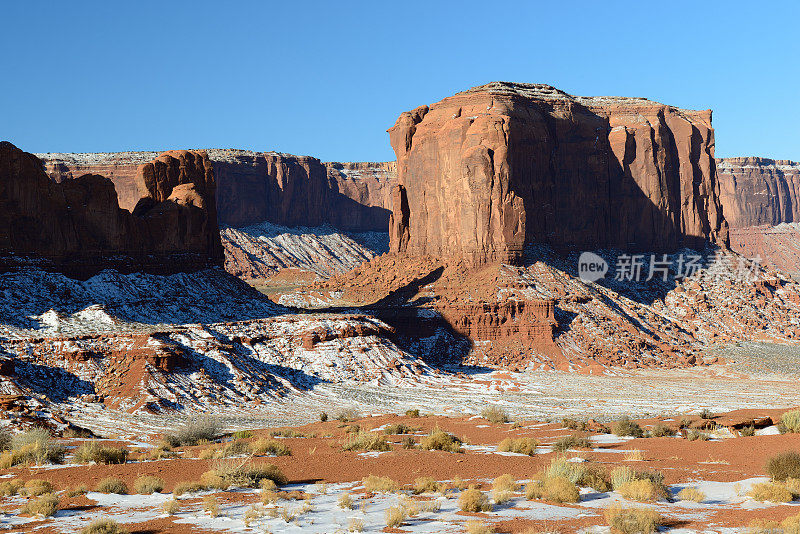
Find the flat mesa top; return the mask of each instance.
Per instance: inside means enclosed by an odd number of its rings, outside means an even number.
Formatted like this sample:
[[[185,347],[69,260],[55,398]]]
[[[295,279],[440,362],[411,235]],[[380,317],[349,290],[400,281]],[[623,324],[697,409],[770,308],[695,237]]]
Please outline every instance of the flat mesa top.
[[[544,84],[495,81],[457,93],[457,95],[465,95],[479,93],[485,93],[501,95],[515,95],[531,99],[548,100],[572,101],[587,106],[620,105],[645,106],[663,105],[645,98],[635,97],[605,96],[574,96],[552,86]]]

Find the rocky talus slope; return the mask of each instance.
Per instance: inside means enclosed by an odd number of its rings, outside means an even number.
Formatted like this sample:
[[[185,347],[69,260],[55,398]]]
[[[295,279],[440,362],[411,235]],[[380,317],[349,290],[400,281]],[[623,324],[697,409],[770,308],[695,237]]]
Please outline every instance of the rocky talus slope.
[[[640,98],[572,96],[547,85],[495,82],[459,93],[436,103],[403,113],[388,133],[397,157],[398,185],[393,192],[393,212],[390,230],[392,251],[479,263],[495,261],[518,262],[527,243],[542,243],[570,249],[611,247],[654,251],[675,249],[684,246],[700,248],[707,242],[727,245],[727,225],[723,217],[715,166],[711,111],[684,110]]]
[[[759,226],[736,228],[732,228],[730,232],[731,248],[736,251],[750,258],[758,258],[763,264],[789,273],[797,279],[800,275],[800,223],[781,223],[775,226]]]
[[[329,224],[345,231],[387,231],[391,206],[391,187],[396,181],[396,167],[394,162],[322,162],[316,158],[271,152],[260,152],[232,149],[206,149],[218,185],[217,198],[220,225],[237,227],[265,222],[286,226],[318,226]],[[106,176],[114,182],[121,207],[132,210],[138,200],[136,177],[138,165],[156,157],[156,152],[122,152],[118,153],[77,154],[46,153],[38,154],[49,176],[55,181],[62,182],[89,173]]]
[[[131,212],[121,208],[114,183],[106,177],[95,174],[84,174],[73,179],[57,182],[45,173],[39,158],[3,141],[0,145],[0,267],[9,269],[27,260],[83,278],[107,267],[125,271],[178,272],[222,264],[223,253],[219,238],[216,210],[214,175],[206,153],[197,151],[170,151],[138,166],[134,179],[138,197]]]
[[[800,222],[800,163],[787,160],[778,160],[756,157],[736,157],[717,160],[717,169],[720,185],[720,197],[724,210],[724,214],[732,229],[764,225],[773,226],[783,223]]]

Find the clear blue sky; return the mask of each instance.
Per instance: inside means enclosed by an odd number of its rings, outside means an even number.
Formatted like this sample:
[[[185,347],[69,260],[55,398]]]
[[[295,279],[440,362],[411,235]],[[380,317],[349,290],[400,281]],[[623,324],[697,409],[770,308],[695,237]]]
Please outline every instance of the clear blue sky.
[[[393,160],[386,130],[401,112],[479,84],[497,80],[549,83],[572,94],[641,96],[680,107],[714,110],[717,156],[752,155],[800,160],[800,10],[796,1],[659,2],[563,1],[501,3],[487,2],[248,2],[52,1],[4,1],[0,10],[0,43],[2,50],[0,136],[31,152],[86,152],[203,147],[234,147],[315,155],[324,160]]]

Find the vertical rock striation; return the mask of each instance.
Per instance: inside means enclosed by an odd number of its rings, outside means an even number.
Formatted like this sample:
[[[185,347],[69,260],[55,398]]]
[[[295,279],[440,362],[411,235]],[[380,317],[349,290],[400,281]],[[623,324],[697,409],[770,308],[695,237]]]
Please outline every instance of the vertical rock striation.
[[[688,111],[638,98],[606,97],[574,97],[547,85],[493,82],[402,114],[388,132],[397,158],[398,186],[393,189],[393,212],[390,224],[391,249],[396,252],[463,259],[474,264],[496,261],[519,262],[526,243],[548,243],[556,248],[581,249],[608,247],[657,251],[672,250],[682,246],[703,247],[707,241],[727,246],[727,224],[722,216],[714,157],[714,139],[710,111]]]
[[[774,226],[783,223],[800,222],[800,163],[787,160],[778,160],[756,157],[736,157],[717,160],[717,167],[720,184],[720,196],[725,216],[732,228],[741,228],[765,225]]]

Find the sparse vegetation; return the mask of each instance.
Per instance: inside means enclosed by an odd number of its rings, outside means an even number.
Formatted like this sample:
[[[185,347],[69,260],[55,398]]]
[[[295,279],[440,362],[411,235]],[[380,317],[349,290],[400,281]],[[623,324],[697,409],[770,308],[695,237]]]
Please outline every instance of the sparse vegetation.
[[[510,474],[506,474],[494,479],[492,489],[492,499],[495,504],[502,504],[509,501],[513,497],[513,493],[519,489],[519,486]]]
[[[766,468],[767,473],[774,481],[783,481],[790,478],[800,479],[800,454],[793,452],[783,452],[771,458],[767,461]]]
[[[272,439],[270,440],[261,438],[249,444],[249,451],[252,455],[259,456],[267,455],[280,456],[288,456],[292,454],[290,448],[285,444],[277,440]]]
[[[584,469],[581,477],[577,484],[582,487],[590,487],[599,492],[603,493],[611,490],[611,482],[607,471],[603,468],[599,466],[589,465]]]
[[[53,492],[54,488],[52,483],[49,481],[41,479],[29,479],[24,486],[24,494],[28,496],[37,496]]]
[[[412,449],[416,448],[417,444],[414,438],[410,436],[405,436],[401,441],[401,445],[403,449]]]
[[[522,437],[523,438],[504,438],[498,445],[498,451],[503,452],[510,452],[529,455],[527,456],[534,456],[538,444],[535,439]]]
[[[783,433],[800,433],[800,410],[791,410],[782,414],[780,421],[780,428]]]
[[[635,479],[620,486],[618,490],[619,492],[624,498],[641,502],[653,502],[658,499],[659,494],[658,489],[652,481],[647,479]]]
[[[328,419],[328,414],[324,411],[320,413],[319,417],[319,421],[322,422],[326,422]]]
[[[187,446],[191,446],[196,445],[201,442],[208,442],[217,439],[221,434],[221,426],[218,420],[212,417],[203,416],[194,418],[188,420],[170,433],[164,435],[163,439],[170,447]]]
[[[23,485],[19,480],[14,479],[12,480],[6,480],[0,481],[0,496],[10,496],[17,495]]]
[[[173,498],[173,499],[166,501],[162,504],[162,509],[164,513],[170,516],[177,514],[180,510],[180,502]]]
[[[347,437],[342,446],[343,450],[350,451],[362,450],[365,451],[387,451],[391,450],[391,446],[386,441],[383,435],[371,432],[358,432]]]
[[[668,426],[662,423],[657,423],[650,431],[650,435],[653,437],[671,437],[676,434],[675,430]]]
[[[492,511],[492,505],[489,501],[488,496],[474,486],[471,486],[459,495],[458,502],[459,509],[465,512],[471,512]]]
[[[337,502],[338,507],[345,510],[349,510],[353,508],[353,503],[352,499],[349,494],[345,493],[340,496]]]
[[[254,464],[248,461],[230,460],[221,460],[216,462],[207,479],[213,482],[221,482],[226,485],[224,489],[231,486],[242,487],[259,487],[262,480],[267,479],[271,480],[278,485],[282,485],[287,482],[286,478],[277,466],[270,464]],[[200,478],[203,482],[207,481]]]
[[[369,475],[361,480],[367,492],[376,493],[393,493],[397,491],[398,487],[396,482],[387,477],[382,477],[374,475]]]
[[[455,453],[460,453],[464,451],[461,446],[463,442],[458,438],[450,434],[445,432],[437,427],[429,434],[421,439],[418,447],[425,450],[437,450]]]
[[[542,499],[557,503],[575,503],[580,501],[580,493],[577,485],[565,477],[561,476],[548,477],[537,483],[530,483],[526,489],[526,495],[528,499]]]
[[[625,509],[618,507],[613,507],[605,510],[603,515],[611,528],[612,534],[653,534],[662,523],[663,521],[659,513],[653,510],[637,508],[629,509]]]
[[[562,423],[563,427],[570,430],[580,431],[584,432],[589,430],[588,423],[585,421],[579,421],[574,419],[568,418],[563,418]]]
[[[206,486],[202,482],[192,481],[185,481],[177,483],[173,490],[173,495],[177,497],[181,496],[187,493],[194,493],[205,490]]]
[[[640,438],[644,436],[644,432],[640,425],[628,417],[624,416],[612,425],[612,432],[616,435],[622,437],[631,437]]]
[[[360,418],[361,416],[360,412],[354,407],[349,407],[351,408],[346,408],[339,411],[336,416],[335,419],[342,422],[351,422],[356,420]]]
[[[416,409],[409,409],[405,411],[405,416],[408,417],[416,418],[420,417],[420,410],[415,408]]]
[[[164,480],[158,477],[145,475],[137,478],[134,482],[133,486],[135,493],[149,495],[155,493],[161,493],[165,485]]]
[[[444,492],[446,484],[437,482],[434,478],[427,476],[429,477],[420,477],[415,479],[413,493],[416,494]]]
[[[591,449],[592,447],[590,440],[585,435],[573,434],[572,435],[559,438],[552,445],[553,450],[557,452],[565,452],[571,449],[577,449],[581,448],[586,449]]]
[[[509,422],[510,420],[508,413],[504,409],[497,406],[486,406],[481,412],[481,417],[492,423],[501,424]]]
[[[128,493],[128,487],[123,480],[113,477],[107,477],[98,482],[95,491],[108,494],[117,494],[124,495]]]
[[[710,409],[706,408],[705,408],[700,412],[699,417],[704,420],[709,420],[714,419],[715,415]]]
[[[40,465],[49,463],[56,464],[63,464],[66,448],[54,442],[48,430],[41,428],[35,428],[15,435],[10,439],[10,449],[0,454],[0,469],[6,469],[16,465]]]
[[[704,493],[696,488],[690,487],[685,488],[681,489],[677,496],[678,500],[689,501],[700,503],[704,501],[706,497]]]
[[[624,457],[624,461],[644,461],[644,456],[641,450],[637,449],[633,449],[626,452]]]
[[[465,527],[468,534],[493,534],[495,531],[494,527],[483,522],[475,520],[465,522]]]
[[[217,499],[215,495],[207,495],[203,497],[203,502],[202,506],[204,511],[212,517],[218,517],[220,514],[220,510],[219,505]]]
[[[74,497],[88,493],[88,486],[84,484],[80,484],[82,485],[75,486],[68,488],[65,492],[66,497],[70,498]]]
[[[239,430],[234,432],[233,432],[231,436],[233,440],[236,440],[252,438],[254,435],[253,431],[249,430]]]
[[[565,456],[560,456],[551,460],[550,464],[544,473],[543,478],[552,478],[563,477],[576,484],[582,479],[585,472],[585,467],[580,463],[570,462]]]
[[[389,435],[399,435],[412,433],[418,430],[401,423],[399,424],[395,424],[389,425],[383,430],[384,434]]]
[[[781,503],[791,502],[794,498],[793,494],[784,486],[772,483],[759,483],[754,485],[748,493],[749,496],[758,501],[763,501]]]
[[[99,519],[94,521],[89,525],[80,531],[80,534],[129,534],[129,531],[118,525],[115,521],[108,519]]]
[[[49,517],[55,514],[58,509],[59,503],[58,497],[53,493],[47,493],[30,500],[22,507],[22,513],[27,515]]]
[[[739,432],[740,436],[745,437],[750,437],[755,436],[756,430],[754,425],[748,425],[750,426],[743,427]]]
[[[398,506],[389,507],[385,512],[385,518],[387,527],[393,528],[401,526],[405,522],[407,518],[407,514],[406,509],[402,506],[398,505]]]
[[[125,464],[129,455],[129,451],[123,447],[115,447],[102,444],[96,441],[85,442],[75,450],[74,457],[74,462],[85,464],[89,463],[104,464]]]
[[[709,441],[711,437],[707,434],[702,432],[696,429],[689,429],[687,433],[687,439],[690,441]]]
[[[637,479],[636,472],[631,468],[627,466],[621,466],[613,469],[610,474],[611,487],[616,491],[624,485]]]

